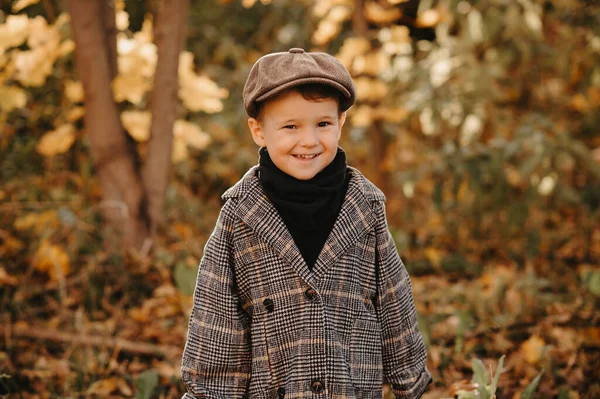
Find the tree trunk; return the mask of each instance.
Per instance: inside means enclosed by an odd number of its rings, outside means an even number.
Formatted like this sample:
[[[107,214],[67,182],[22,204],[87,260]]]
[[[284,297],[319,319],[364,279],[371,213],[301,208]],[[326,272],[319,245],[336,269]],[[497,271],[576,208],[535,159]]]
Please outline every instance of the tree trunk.
[[[151,100],[152,121],[146,161],[142,172],[142,176],[148,201],[148,209],[151,223],[150,230],[152,235],[156,234],[157,226],[161,219],[165,195],[171,169],[171,157],[173,141],[173,127],[176,117],[176,107],[178,103],[178,75],[179,55],[184,45],[186,34],[186,18],[190,0],[162,0],[157,11],[157,24],[155,28],[158,59],[154,87]]]
[[[123,129],[111,87],[111,81],[116,73],[116,46],[113,48],[114,34],[114,10],[112,20],[109,16],[111,11],[106,8],[108,1],[67,0],[66,5],[71,17],[71,24],[76,45],[76,63],[85,93],[85,128],[89,139],[92,158],[102,189],[104,216],[110,224],[122,230],[125,246],[139,249],[149,235],[149,224],[145,208],[144,191]]]

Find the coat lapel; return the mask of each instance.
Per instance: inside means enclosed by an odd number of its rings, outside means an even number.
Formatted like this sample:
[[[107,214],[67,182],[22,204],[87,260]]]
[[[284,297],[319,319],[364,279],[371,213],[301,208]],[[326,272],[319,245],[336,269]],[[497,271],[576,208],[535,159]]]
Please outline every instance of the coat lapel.
[[[372,229],[375,224],[376,220],[374,213],[372,209],[370,192],[365,192],[364,178],[355,168],[350,168],[352,175],[348,187],[345,199],[337,219],[318,257],[315,265],[312,271],[317,279],[321,279],[326,273],[330,266],[334,264],[345,252]]]
[[[284,260],[310,285],[314,285],[314,276],[306,264],[298,248],[279,213],[264,192],[256,174],[257,167],[253,167],[242,180],[241,185],[236,188],[236,194],[226,192],[223,197],[236,196],[240,198],[236,212],[238,216],[243,221]]]
[[[373,191],[374,186],[363,177],[357,169],[350,168],[352,174],[341,210],[311,272],[304,260],[298,248],[279,213],[264,192],[257,176],[257,166],[249,170],[241,181],[224,194],[223,198],[235,197],[239,198],[236,214],[242,220],[283,259],[309,284],[314,287],[327,271],[347,250],[372,229],[376,221],[371,202],[375,200],[386,200],[379,190]]]

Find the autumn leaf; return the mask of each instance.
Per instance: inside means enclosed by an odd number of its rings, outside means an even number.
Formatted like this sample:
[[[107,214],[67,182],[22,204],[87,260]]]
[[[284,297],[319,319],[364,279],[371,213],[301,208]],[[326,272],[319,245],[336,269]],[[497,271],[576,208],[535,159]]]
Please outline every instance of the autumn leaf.
[[[44,212],[34,213],[29,213],[16,219],[13,225],[17,231],[23,231],[27,230],[32,229],[39,234],[46,229],[55,229],[58,225],[58,216],[55,210],[49,210]]]
[[[373,79],[368,77],[360,77],[355,79],[355,82],[357,94],[357,99],[364,101],[377,101],[382,99],[386,96],[388,92],[388,88],[386,84],[382,81],[377,79]]]
[[[61,126],[57,129],[48,133],[42,137],[36,148],[37,151],[43,155],[50,157],[68,151],[76,139],[75,128],[72,124],[69,123]]]
[[[100,397],[105,397],[110,396],[113,392],[117,391],[121,394],[125,396],[132,396],[133,394],[132,390],[124,379],[119,377],[112,377],[105,379],[96,381],[90,385],[88,389],[86,390],[86,394],[91,395],[96,395]]]
[[[78,106],[68,110],[66,114],[66,119],[70,122],[74,122],[82,118],[85,114],[85,108],[80,106]]]
[[[24,248],[24,243],[18,239],[9,234],[5,234],[2,238],[2,241],[0,245],[0,259],[5,258],[16,255],[20,251]]]
[[[174,164],[186,160],[188,157],[188,147],[196,148],[201,150],[207,147],[211,140],[210,136],[199,128],[196,124],[181,120],[177,120],[174,125],[174,135],[172,155],[171,159]]]
[[[64,84],[64,91],[65,95],[72,103],[76,103],[83,102],[84,98],[84,92],[82,83],[80,81],[66,80]]]
[[[18,0],[13,4],[12,9],[12,13],[17,13],[24,9],[25,8],[31,6],[31,5],[39,3],[40,0]]]
[[[7,112],[9,112],[15,109],[24,108],[27,103],[27,93],[23,89],[13,86],[0,86],[0,110]]]
[[[544,348],[545,344],[544,340],[540,337],[536,335],[532,335],[530,338],[521,345],[521,349],[527,362],[533,365],[537,364],[540,360],[544,352]]]
[[[387,8],[378,3],[374,1],[370,1],[365,4],[365,15],[368,20],[374,23],[383,25],[392,23],[401,17],[402,13],[399,8],[395,7],[391,8]]]
[[[129,26],[129,14],[125,11],[123,10],[119,10],[121,11],[116,12],[116,26],[118,30],[123,31],[127,30]]]
[[[223,108],[222,100],[228,96],[228,90],[223,88],[219,88],[217,84],[205,76],[198,76],[193,70],[193,56],[191,52],[181,52],[179,66],[179,96],[187,108],[191,111],[203,111],[209,113],[213,113],[220,112]]]
[[[0,288],[4,285],[17,285],[18,281],[14,276],[9,275],[6,271],[4,267],[0,267]]]
[[[47,273],[53,281],[59,280],[70,273],[70,260],[68,255],[60,246],[52,244],[47,240],[43,240],[40,246],[32,258],[32,265],[38,271]]]
[[[19,46],[25,42],[29,34],[29,18],[25,15],[8,15],[4,24],[0,24],[0,53],[3,53],[6,49]]]
[[[152,114],[148,111],[124,111],[121,115],[121,120],[125,128],[132,138],[133,138],[138,142],[142,142],[147,141],[150,137],[150,131],[152,119]]]
[[[50,76],[53,70],[55,60],[58,58],[61,39],[59,28],[64,21],[62,19],[54,25],[48,25],[47,21],[42,17],[38,16],[29,21],[29,35],[27,39],[27,43],[30,49],[25,51],[15,51],[14,59],[14,63],[16,70],[16,79],[25,86],[40,87],[45,83],[48,76]]]
[[[210,136],[200,128],[197,124],[193,123],[183,120],[177,120],[174,124],[174,135],[176,139],[182,139],[189,146],[201,150],[205,149],[209,144],[211,140]]]
[[[428,9],[418,15],[417,18],[416,23],[418,27],[423,27],[430,28],[436,26],[440,22],[441,18],[440,12],[435,9]]]

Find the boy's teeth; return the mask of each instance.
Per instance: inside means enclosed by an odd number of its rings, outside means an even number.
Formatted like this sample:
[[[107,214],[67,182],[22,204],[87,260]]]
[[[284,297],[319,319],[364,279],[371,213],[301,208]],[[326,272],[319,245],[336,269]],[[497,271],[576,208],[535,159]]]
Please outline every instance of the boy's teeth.
[[[313,158],[317,155],[315,154],[311,154],[313,155],[296,155],[296,157],[304,158],[308,159],[309,158]]]

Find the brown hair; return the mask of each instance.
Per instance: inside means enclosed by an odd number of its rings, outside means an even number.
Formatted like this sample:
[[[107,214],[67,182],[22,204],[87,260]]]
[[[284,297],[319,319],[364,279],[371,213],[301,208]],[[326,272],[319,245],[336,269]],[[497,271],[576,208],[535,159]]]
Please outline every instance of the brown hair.
[[[341,100],[342,93],[335,88],[329,85],[314,83],[309,84],[299,85],[282,91],[275,96],[264,101],[255,102],[256,115],[255,119],[261,122],[263,108],[267,102],[293,91],[299,92],[306,101],[318,101],[328,99],[334,99],[338,106],[338,115],[343,112],[341,108],[342,107]]]

